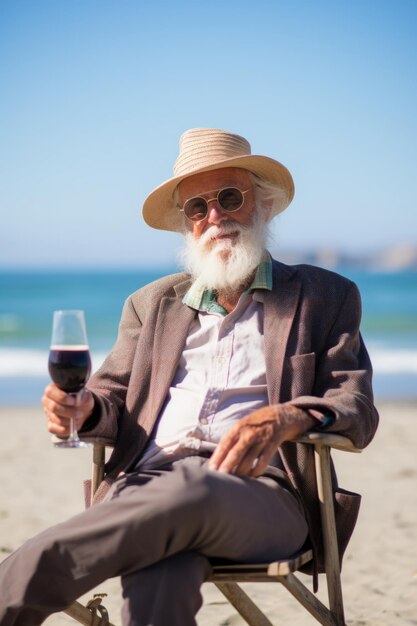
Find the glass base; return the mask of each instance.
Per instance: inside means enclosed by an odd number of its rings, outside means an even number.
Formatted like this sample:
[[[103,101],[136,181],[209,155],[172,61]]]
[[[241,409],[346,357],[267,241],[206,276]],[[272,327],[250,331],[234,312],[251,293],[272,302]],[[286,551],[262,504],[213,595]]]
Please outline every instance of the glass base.
[[[92,446],[92,444],[86,442],[79,439],[71,439],[67,438],[69,439],[64,439],[57,441],[56,439],[54,442],[54,447],[61,448],[88,448]]]

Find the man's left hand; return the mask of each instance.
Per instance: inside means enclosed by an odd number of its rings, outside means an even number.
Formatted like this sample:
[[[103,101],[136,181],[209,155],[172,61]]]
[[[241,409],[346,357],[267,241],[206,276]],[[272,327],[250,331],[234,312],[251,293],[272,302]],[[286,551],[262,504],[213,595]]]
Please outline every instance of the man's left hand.
[[[263,473],[280,445],[285,441],[293,439],[310,429],[317,423],[305,410],[287,404],[263,407],[237,422],[232,427],[220,441],[209,462],[210,469],[242,476],[256,477]]]

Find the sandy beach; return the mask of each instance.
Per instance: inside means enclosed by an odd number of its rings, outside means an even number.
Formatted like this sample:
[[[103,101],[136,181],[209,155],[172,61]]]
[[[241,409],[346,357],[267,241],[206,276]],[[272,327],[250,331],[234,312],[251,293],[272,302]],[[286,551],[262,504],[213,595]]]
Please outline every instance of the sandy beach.
[[[381,424],[374,442],[360,455],[335,452],[334,457],[341,486],[362,493],[363,499],[359,522],[345,557],[342,577],[347,623],[351,626],[417,625],[417,402],[385,402],[379,405]],[[0,459],[3,481],[0,505],[0,558],[4,558],[26,539],[54,523],[61,521],[83,509],[82,480],[90,474],[91,455],[89,450],[59,450],[52,447],[40,408],[4,408],[0,409]],[[302,610],[287,592],[277,584],[245,585],[245,587],[263,607],[273,623],[306,626],[318,623]],[[204,585],[204,605],[198,616],[198,626],[237,626],[245,623],[211,584]],[[120,624],[120,602],[118,580],[110,580],[95,591],[109,593],[106,603],[113,623]],[[76,623],[63,614],[56,614],[44,622],[49,626],[58,626]],[[325,587],[323,583],[318,596],[324,596]]]

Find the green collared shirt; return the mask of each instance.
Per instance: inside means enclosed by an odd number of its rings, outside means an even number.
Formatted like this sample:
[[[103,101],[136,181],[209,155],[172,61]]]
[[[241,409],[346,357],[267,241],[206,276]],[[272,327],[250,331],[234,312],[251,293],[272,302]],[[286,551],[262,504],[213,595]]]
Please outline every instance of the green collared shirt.
[[[215,291],[205,289],[196,282],[191,285],[183,299],[183,303],[192,308],[199,311],[213,313],[218,313],[226,317],[227,312],[222,306],[218,304]],[[244,293],[250,293],[257,289],[272,290],[272,260],[269,253],[265,251],[261,261],[257,269],[253,280],[250,286]]]

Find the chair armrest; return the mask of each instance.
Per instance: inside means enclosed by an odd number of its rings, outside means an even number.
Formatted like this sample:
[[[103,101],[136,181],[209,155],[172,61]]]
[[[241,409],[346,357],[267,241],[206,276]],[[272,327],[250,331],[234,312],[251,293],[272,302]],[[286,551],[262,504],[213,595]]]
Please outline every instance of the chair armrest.
[[[111,448],[115,447],[116,443],[113,439],[104,437],[90,436],[92,437],[86,436],[82,436],[82,441],[91,444],[95,446],[107,447],[111,447]]]
[[[360,453],[362,450],[358,448],[345,436],[332,433],[315,431],[309,431],[298,437],[295,441],[306,444],[327,446],[336,449],[356,453]]]

